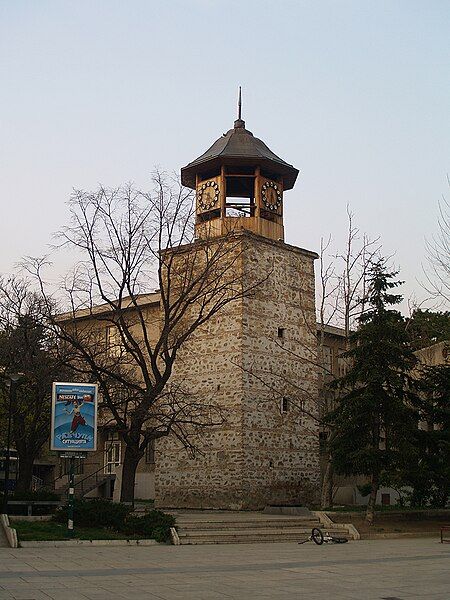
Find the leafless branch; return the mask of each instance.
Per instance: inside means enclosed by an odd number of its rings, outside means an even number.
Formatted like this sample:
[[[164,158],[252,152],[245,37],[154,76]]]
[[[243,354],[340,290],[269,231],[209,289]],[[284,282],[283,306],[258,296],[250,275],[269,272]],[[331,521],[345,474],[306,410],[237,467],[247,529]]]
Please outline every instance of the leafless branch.
[[[71,223],[58,234],[58,245],[79,249],[83,258],[61,284],[59,300],[49,292],[44,275],[48,265],[45,259],[28,259],[27,269],[35,276],[46,304],[48,323],[62,345],[68,345],[74,352],[73,368],[83,377],[98,383],[106,422],[113,422],[126,445],[125,465],[128,450],[136,464],[150,441],[170,434],[177,438],[189,452],[194,452],[201,428],[218,426],[225,418],[223,409],[212,399],[198,398],[179,381],[172,377],[177,356],[197,330],[210,320],[216,319],[227,306],[252,293],[261,282],[255,281],[246,285],[241,276],[239,267],[243,253],[242,237],[232,234],[219,238],[195,240],[193,224],[194,206],[192,193],[164,173],[156,172],[153,177],[153,191],[143,193],[128,185],[114,189],[100,188],[94,192],[74,191],[70,201]]]

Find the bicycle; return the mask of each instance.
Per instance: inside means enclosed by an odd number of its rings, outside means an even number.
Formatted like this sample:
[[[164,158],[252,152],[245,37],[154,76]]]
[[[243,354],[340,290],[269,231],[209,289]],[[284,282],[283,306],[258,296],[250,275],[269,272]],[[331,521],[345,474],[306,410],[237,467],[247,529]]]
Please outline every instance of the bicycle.
[[[331,543],[340,544],[348,542],[348,538],[334,536],[325,531],[325,532],[318,528],[313,528],[310,536],[302,541],[298,542],[298,544],[303,544],[309,541],[312,541],[318,545],[322,545],[324,543]]]

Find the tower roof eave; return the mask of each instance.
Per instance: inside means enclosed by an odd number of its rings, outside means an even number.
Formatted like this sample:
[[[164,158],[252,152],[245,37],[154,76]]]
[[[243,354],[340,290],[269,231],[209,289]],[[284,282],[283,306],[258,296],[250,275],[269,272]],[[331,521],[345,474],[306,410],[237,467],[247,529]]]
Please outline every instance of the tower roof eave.
[[[296,168],[286,162],[272,152],[263,141],[253,136],[251,132],[245,129],[244,121],[238,119],[235,123],[235,127],[214,142],[210,148],[202,155],[181,169],[181,177],[183,185],[195,189],[195,177],[197,173],[223,165],[235,165],[262,166],[284,177],[284,190],[291,189],[294,185],[299,172]]]

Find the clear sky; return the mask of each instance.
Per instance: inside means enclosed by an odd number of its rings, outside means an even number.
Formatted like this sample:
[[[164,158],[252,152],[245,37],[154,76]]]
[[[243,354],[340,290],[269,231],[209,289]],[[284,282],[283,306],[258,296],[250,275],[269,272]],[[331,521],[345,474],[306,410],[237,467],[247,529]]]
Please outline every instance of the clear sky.
[[[183,0],[0,0],[0,179],[1,185],[0,272],[10,272],[23,255],[43,255],[54,231],[67,222],[67,201],[72,188],[93,189],[100,182],[108,187],[131,181],[144,188],[154,165],[176,171],[203,152],[218,137],[233,125],[238,84],[243,85],[243,116],[249,129],[276,153],[302,171],[293,191],[286,194],[286,241],[317,251],[320,237],[332,234],[337,248],[345,242],[346,204],[350,204],[361,230],[382,238],[386,254],[393,253],[407,283],[403,292],[423,295],[418,283],[425,254],[424,238],[436,232],[438,198],[449,193],[446,182],[450,155],[449,110],[450,2],[446,0],[356,0],[350,1]]]

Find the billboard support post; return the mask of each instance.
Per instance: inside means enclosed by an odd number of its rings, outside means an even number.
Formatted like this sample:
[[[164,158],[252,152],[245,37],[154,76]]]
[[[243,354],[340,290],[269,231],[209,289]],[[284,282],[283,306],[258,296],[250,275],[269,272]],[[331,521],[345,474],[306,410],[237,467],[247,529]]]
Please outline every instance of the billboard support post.
[[[75,459],[72,453],[69,460],[69,478],[68,501],[68,521],[67,525],[68,529],[68,537],[72,538],[74,535],[74,496],[75,474]]]
[[[67,522],[67,534],[69,538],[74,538],[74,515],[75,493],[75,459],[81,460],[86,458],[88,454],[81,452],[69,452],[67,453],[60,453],[60,458],[65,459],[69,461],[68,477],[67,500],[67,511],[68,515]]]

